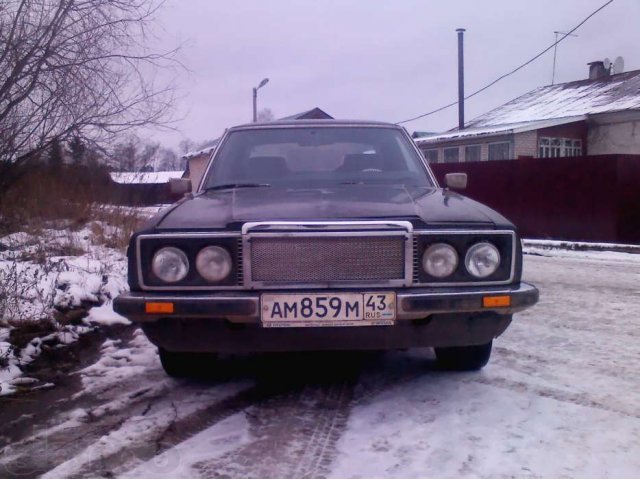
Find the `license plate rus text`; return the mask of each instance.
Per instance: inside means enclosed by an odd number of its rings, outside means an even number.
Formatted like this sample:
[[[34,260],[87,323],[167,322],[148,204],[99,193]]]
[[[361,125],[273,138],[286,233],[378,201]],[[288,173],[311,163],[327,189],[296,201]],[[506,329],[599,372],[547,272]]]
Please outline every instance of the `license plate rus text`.
[[[264,327],[291,327],[362,326],[393,325],[396,317],[396,295],[392,292],[368,292],[362,293],[293,294],[261,294],[261,319]]]

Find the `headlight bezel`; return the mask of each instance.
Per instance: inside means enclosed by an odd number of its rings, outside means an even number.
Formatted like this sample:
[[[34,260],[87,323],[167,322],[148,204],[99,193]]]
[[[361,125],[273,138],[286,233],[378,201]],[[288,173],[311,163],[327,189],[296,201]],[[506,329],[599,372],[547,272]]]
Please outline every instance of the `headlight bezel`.
[[[136,285],[142,291],[196,291],[234,289],[242,289],[242,265],[238,260],[241,255],[240,233],[232,232],[208,233],[189,232],[179,233],[152,233],[142,232],[134,236],[131,244],[136,254],[128,258],[135,263],[130,263],[130,285]],[[189,272],[185,278],[178,282],[172,283],[164,282],[153,274],[151,264],[154,254],[162,248],[169,246],[179,248],[185,252],[189,260],[190,266]],[[216,283],[209,282],[199,274],[196,268],[196,259],[199,252],[207,246],[218,246],[226,249],[232,259],[232,269],[225,279]],[[131,274],[132,271],[136,272],[132,278]]]
[[[513,283],[514,279],[519,278],[521,267],[521,261],[518,256],[521,252],[519,238],[514,230],[418,230],[414,231],[414,263],[413,286],[445,286],[504,285]],[[443,278],[434,277],[426,273],[422,267],[422,256],[427,247],[436,243],[447,243],[456,249],[459,257],[458,267],[451,276]],[[471,275],[466,269],[465,260],[468,249],[475,244],[482,242],[489,242],[497,247],[501,258],[500,267],[491,275],[484,278],[478,278]]]

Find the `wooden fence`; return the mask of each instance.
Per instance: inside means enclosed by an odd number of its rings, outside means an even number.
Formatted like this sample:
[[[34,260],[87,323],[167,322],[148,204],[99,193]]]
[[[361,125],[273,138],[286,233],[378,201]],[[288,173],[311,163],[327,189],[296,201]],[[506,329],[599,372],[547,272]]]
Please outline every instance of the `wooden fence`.
[[[515,223],[524,237],[531,238],[640,244],[640,155],[599,155],[561,158],[528,159],[440,164],[431,165],[442,186],[446,172],[463,172],[468,174],[468,186],[463,194],[495,209]]]

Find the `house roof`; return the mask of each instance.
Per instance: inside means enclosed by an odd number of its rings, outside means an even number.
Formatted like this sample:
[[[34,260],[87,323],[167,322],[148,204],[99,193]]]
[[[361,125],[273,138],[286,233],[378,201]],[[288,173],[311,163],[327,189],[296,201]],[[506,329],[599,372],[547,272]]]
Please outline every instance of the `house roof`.
[[[590,115],[601,113],[640,109],[640,70],[628,72],[609,76],[594,80],[583,80],[548,86],[540,87],[472,120],[467,127],[475,127],[558,118],[581,115]]]
[[[188,159],[196,157],[203,155],[209,155],[215,148],[220,139],[220,138],[216,139],[214,144],[199,150],[195,151],[191,151],[186,153],[181,156],[181,158],[186,159]]]
[[[163,171],[159,172],[110,172],[111,179],[116,183],[125,184],[162,184],[169,183],[169,180],[173,178],[181,178],[183,174],[183,171]]]
[[[325,112],[321,109],[317,107],[313,108],[313,109],[306,111],[293,115],[281,118],[278,120],[290,120],[313,119],[333,119],[334,117]]]
[[[418,143],[452,139],[470,136],[510,133],[516,129],[523,131],[535,129],[553,125],[538,126],[537,122],[548,121],[559,121],[555,125],[586,119],[588,115],[635,110],[640,110],[640,70],[608,76],[594,80],[583,80],[539,87],[513,100],[470,121],[464,130],[456,130],[417,139]]]
[[[466,128],[461,131],[457,130],[413,139],[419,145],[424,145],[452,140],[464,140],[468,139],[510,134],[523,132],[565,124],[587,119],[587,115],[574,116],[555,119],[513,123],[508,124]]]

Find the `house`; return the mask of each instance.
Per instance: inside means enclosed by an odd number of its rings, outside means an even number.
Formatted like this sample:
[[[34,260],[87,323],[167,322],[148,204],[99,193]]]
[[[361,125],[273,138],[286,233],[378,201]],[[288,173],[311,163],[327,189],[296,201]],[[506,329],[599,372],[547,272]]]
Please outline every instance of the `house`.
[[[619,154],[640,154],[640,70],[612,75],[602,62],[591,62],[589,66],[589,79],[540,87],[470,121],[463,130],[457,129],[443,133],[420,136],[414,140],[430,163],[445,163],[526,158],[569,157],[588,155]]]
[[[203,176],[210,157],[212,153],[215,149],[219,140],[219,138],[214,141],[212,145],[200,150],[186,153],[181,158],[185,160],[187,165],[182,177],[190,179],[193,187],[195,189]]]
[[[313,108],[313,109],[293,115],[281,118],[278,120],[293,120],[316,119],[333,119],[334,117],[325,112],[321,109],[317,107]]]
[[[218,137],[213,144],[201,150],[187,153],[181,157],[187,161],[186,171],[182,174],[182,178],[186,178],[190,179],[194,190],[200,182],[212,153],[215,149],[219,140]],[[295,120],[318,119],[333,119],[333,117],[316,106],[313,109],[289,116],[278,119],[279,120]]]
[[[171,203],[176,200],[170,191],[170,180],[174,178],[179,178],[183,175],[183,171],[162,171],[160,172],[110,172],[111,182],[112,201],[117,204],[134,205],[147,205]]]

